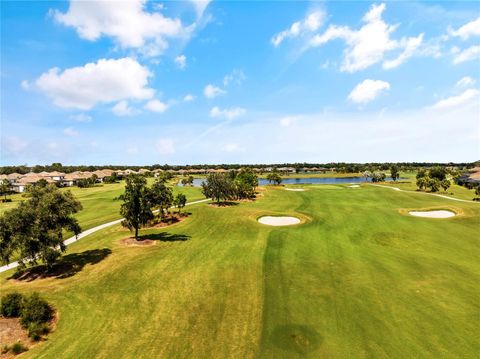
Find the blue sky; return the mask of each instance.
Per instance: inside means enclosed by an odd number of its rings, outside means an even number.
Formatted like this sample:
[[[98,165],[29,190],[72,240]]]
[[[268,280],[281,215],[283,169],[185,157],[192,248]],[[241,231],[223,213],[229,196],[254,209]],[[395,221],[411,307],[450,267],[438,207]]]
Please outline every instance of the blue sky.
[[[211,1],[159,2],[127,1],[75,1],[65,2],[1,1],[1,165],[61,162],[65,164],[155,164],[322,162],[421,161],[472,161],[480,159],[480,5],[475,2],[255,2]]]

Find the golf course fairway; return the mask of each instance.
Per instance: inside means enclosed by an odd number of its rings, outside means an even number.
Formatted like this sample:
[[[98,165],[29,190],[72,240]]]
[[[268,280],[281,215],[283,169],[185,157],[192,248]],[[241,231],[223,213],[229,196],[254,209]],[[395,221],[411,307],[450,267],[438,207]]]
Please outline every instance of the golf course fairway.
[[[221,207],[204,203],[185,208],[192,215],[180,223],[164,228],[141,230],[142,238],[157,241],[153,246],[124,246],[121,241],[132,234],[117,224],[70,245],[63,260],[71,270],[60,275],[32,280],[10,280],[13,270],[0,274],[0,293],[39,291],[55,308],[59,315],[55,330],[42,342],[23,354],[21,358],[476,358],[479,352],[480,275],[479,244],[480,204],[457,202],[442,198],[365,185],[353,191],[345,185],[323,187],[319,185],[302,192],[265,187],[256,201]],[[256,221],[260,216],[290,216],[306,219],[303,224],[281,227],[265,226]],[[421,218],[408,215],[408,210],[454,209],[458,216],[442,219]]]

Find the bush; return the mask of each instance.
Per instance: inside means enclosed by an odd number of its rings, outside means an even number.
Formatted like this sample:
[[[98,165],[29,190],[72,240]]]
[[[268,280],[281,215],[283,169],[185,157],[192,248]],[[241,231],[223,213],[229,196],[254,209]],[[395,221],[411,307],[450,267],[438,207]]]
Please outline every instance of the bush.
[[[19,340],[18,342],[17,342],[11,346],[11,350],[13,354],[17,355],[28,350],[28,348],[23,345]]]
[[[28,331],[28,336],[34,340],[37,341],[41,339],[43,335],[48,334],[50,330],[48,323],[44,323],[30,322],[27,329]]]
[[[25,298],[23,308],[21,314],[21,323],[24,328],[29,328],[30,323],[36,323],[40,324],[49,322],[53,317],[54,312],[51,306],[44,299],[40,297],[38,293],[33,293],[30,297]]]
[[[1,354],[5,354],[9,352],[10,351],[10,347],[9,346],[5,344],[6,345],[3,345],[1,350]]]
[[[14,318],[22,316],[21,315],[23,305],[24,297],[22,294],[14,292],[15,293],[9,293],[2,297],[1,301],[0,312],[2,316]]]

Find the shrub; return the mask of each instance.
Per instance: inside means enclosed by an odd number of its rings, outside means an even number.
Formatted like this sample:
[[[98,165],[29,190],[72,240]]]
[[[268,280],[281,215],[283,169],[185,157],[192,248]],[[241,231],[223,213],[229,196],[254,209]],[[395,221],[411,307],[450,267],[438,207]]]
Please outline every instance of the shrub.
[[[24,298],[22,294],[14,292],[15,293],[9,293],[2,297],[1,302],[0,311],[2,316],[7,317],[20,317],[22,310]]]
[[[11,350],[13,354],[17,355],[28,350],[28,348],[23,345],[19,340],[18,342],[17,342],[11,346]]]
[[[5,354],[9,352],[10,351],[10,347],[6,344],[4,345],[3,345],[1,350],[1,354]]]
[[[33,293],[30,297],[25,298],[23,308],[21,314],[21,323],[24,328],[28,328],[31,323],[46,323],[50,321],[53,317],[54,312],[51,306],[44,299],[40,297],[38,293]]]
[[[43,335],[48,334],[50,330],[48,323],[44,323],[32,322],[28,324],[28,329],[27,327],[28,332],[28,336],[34,340],[37,341],[41,339]]]

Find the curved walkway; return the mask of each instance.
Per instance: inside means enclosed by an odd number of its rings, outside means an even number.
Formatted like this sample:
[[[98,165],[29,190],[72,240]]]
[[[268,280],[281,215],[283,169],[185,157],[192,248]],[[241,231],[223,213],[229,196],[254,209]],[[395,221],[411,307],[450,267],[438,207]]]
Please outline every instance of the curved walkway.
[[[76,236],[73,236],[65,240],[64,243],[67,246],[91,234],[101,230],[119,223],[124,220],[123,218],[116,220],[88,229],[82,232]],[[19,263],[16,261],[0,267],[0,273],[4,272],[10,269],[18,267]],[[187,203],[186,206],[206,202],[211,200],[209,199],[200,200]],[[159,212],[158,211],[153,212]]]
[[[397,191],[411,193],[416,193],[421,194],[434,196],[442,198],[444,198],[456,201],[468,203],[480,203],[480,202],[477,202],[469,200],[460,199],[438,194],[432,193],[422,192],[407,190],[403,190],[397,187],[389,186],[374,184],[369,184],[369,185],[378,187],[387,188]]]

